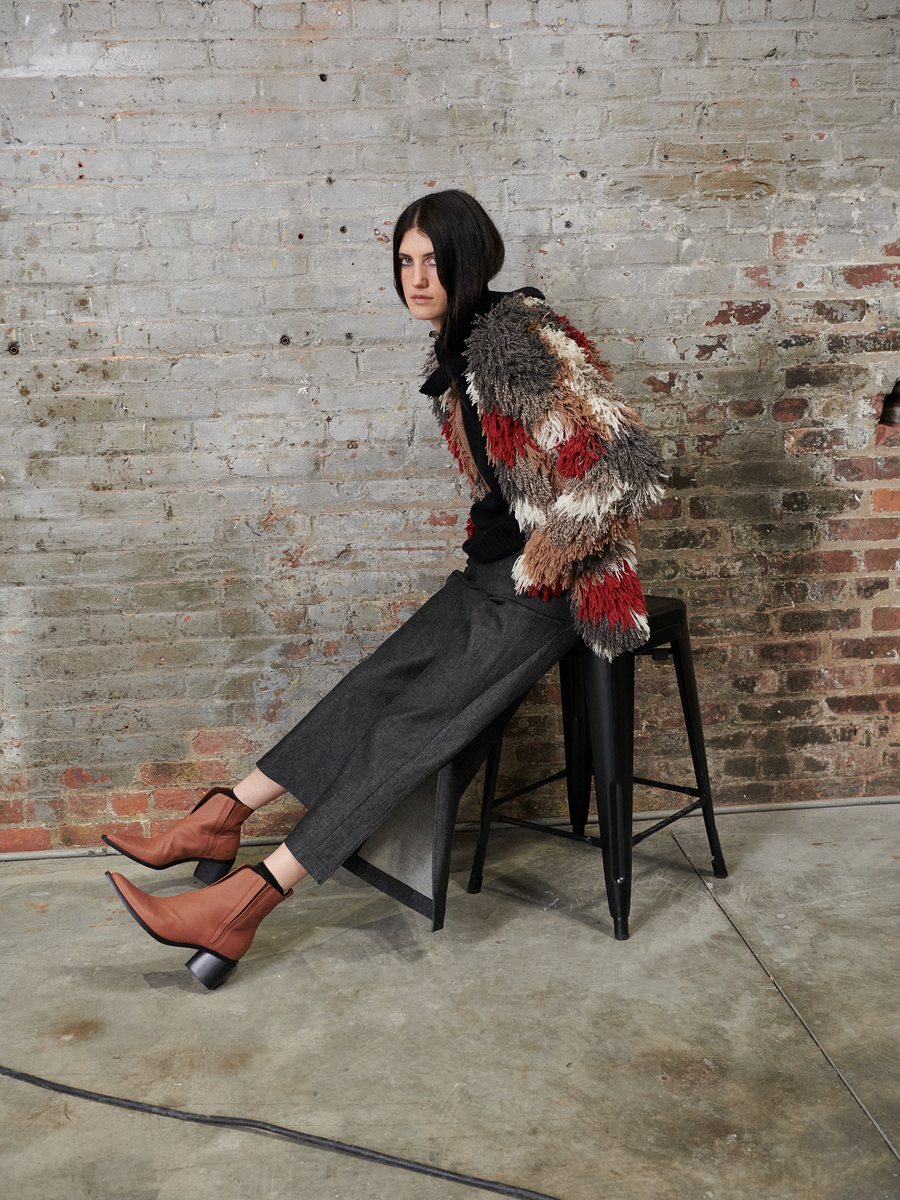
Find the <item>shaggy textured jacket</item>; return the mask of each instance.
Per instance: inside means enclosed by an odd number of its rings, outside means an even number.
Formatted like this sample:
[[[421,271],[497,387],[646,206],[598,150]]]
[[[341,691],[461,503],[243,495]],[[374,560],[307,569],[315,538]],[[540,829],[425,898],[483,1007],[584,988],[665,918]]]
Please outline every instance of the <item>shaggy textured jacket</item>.
[[[568,591],[578,633],[597,654],[610,659],[644,644],[649,634],[643,593],[635,571],[635,547],[630,535],[650,505],[660,500],[666,475],[659,452],[637,416],[610,382],[610,372],[589,340],[541,300],[514,293],[501,299],[487,314],[477,318],[466,344],[466,388],[480,418],[490,457],[509,507],[528,540],[512,571],[518,593],[546,597]],[[453,387],[434,399],[434,409],[449,446],[476,499],[485,494],[485,484],[476,471],[463,429],[458,389]],[[426,370],[437,366],[432,354]]]

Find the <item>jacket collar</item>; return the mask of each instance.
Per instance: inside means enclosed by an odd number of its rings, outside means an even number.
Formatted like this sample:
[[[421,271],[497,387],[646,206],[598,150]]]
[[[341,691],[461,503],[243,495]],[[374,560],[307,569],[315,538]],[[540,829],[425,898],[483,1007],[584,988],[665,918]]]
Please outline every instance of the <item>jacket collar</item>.
[[[467,366],[464,350],[465,344],[476,320],[487,313],[503,298],[512,294],[520,294],[544,299],[543,294],[535,288],[523,287],[511,292],[497,292],[486,288],[473,309],[472,318],[458,345],[448,349],[444,356],[444,362],[429,374],[420,388],[421,393],[432,397],[439,396],[446,392],[454,380],[462,378]]]

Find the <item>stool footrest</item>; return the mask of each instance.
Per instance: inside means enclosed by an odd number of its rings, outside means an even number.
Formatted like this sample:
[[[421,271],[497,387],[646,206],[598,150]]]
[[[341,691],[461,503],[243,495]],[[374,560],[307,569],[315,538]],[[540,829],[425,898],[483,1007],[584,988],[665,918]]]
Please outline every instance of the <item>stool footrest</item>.
[[[637,844],[654,833],[664,828],[685,816],[697,810],[703,803],[702,799],[699,799],[692,804],[665,818],[648,829],[638,834],[632,835],[632,846]]]
[[[589,835],[582,835],[560,828],[522,819],[514,818],[499,814],[496,819],[500,822],[533,829],[537,831],[599,847],[601,844],[600,839]]]
[[[567,771],[564,769],[537,782],[495,799],[492,804],[492,808],[498,807],[504,803],[511,801],[551,783],[559,781],[567,777]]]
[[[663,790],[672,791],[682,794],[702,798],[702,794],[698,788],[671,784],[670,783],[637,777],[633,777],[634,783]]]

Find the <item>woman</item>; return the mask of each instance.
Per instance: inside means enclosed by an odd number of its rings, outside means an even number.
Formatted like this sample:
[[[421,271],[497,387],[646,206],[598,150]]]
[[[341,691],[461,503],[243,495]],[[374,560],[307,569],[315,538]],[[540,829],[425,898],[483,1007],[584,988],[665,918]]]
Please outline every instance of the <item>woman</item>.
[[[308,874],[321,883],[343,864],[440,922],[440,880],[428,901],[419,868],[396,867],[399,853],[392,844],[386,860],[358,848],[381,842],[396,810],[411,815],[425,781],[450,772],[441,803],[445,833],[466,782],[523,693],[581,637],[607,658],[644,643],[648,630],[629,532],[660,494],[665,475],[655,446],[614,387],[591,342],[548,308],[535,288],[506,294],[487,289],[505,260],[503,242],[488,214],[468,193],[452,190],[421,197],[402,212],[393,238],[395,289],[414,316],[433,325],[434,348],[421,391],[431,397],[441,429],[474,494],[464,547],[469,561],[368,659],[356,667],[233,789],[214,789],[168,833],[149,839],[104,837],[106,842],[138,862],[157,869],[198,859],[197,877],[212,887],[165,899],[146,895],[118,874],[107,875],[131,915],[158,941],[198,950],[187,966],[206,987],[218,987],[249,947],[259,922]],[[242,821],[289,790],[308,810],[288,837],[264,862],[229,873],[238,848]],[[398,838],[420,856],[424,847],[406,832]]]

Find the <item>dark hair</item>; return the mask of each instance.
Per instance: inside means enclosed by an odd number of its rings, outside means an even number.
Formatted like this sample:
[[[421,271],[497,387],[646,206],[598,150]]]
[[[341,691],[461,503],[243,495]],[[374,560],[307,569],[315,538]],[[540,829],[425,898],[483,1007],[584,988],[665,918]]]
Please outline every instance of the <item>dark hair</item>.
[[[399,253],[400,242],[410,229],[419,229],[431,240],[434,251],[438,277],[448,296],[448,306],[435,344],[439,359],[449,347],[461,348],[462,338],[467,335],[475,306],[488,283],[501,269],[505,256],[503,241],[492,220],[480,204],[464,190],[452,189],[426,195],[411,203],[400,215],[393,236],[393,258],[395,287],[402,302],[406,304],[402,286]]]

